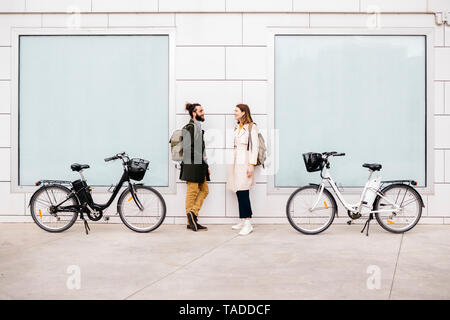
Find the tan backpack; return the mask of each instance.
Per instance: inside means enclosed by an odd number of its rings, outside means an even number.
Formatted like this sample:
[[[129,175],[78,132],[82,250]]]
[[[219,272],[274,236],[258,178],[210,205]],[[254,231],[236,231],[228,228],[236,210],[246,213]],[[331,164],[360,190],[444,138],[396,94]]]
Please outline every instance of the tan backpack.
[[[175,161],[182,161],[183,159],[183,142],[182,144],[183,139],[182,130],[184,129],[178,129],[173,132],[171,137],[169,141],[170,145],[171,155],[172,160]]]
[[[258,151],[257,162],[256,166],[261,165],[264,169],[264,163],[267,157],[267,150],[264,139],[261,133],[259,131],[258,133],[258,138],[259,144]],[[251,144],[251,136],[252,124],[254,123],[250,123],[249,126],[249,142],[247,146],[247,150],[252,147]]]

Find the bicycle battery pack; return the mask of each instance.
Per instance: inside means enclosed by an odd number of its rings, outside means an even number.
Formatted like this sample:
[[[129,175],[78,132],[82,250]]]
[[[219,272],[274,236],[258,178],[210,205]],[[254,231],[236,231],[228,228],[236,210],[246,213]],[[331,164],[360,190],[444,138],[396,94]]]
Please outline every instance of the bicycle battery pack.
[[[77,180],[71,183],[75,192],[81,204],[86,204],[84,203],[91,204],[93,202],[90,190],[90,188],[85,181],[79,180]]]

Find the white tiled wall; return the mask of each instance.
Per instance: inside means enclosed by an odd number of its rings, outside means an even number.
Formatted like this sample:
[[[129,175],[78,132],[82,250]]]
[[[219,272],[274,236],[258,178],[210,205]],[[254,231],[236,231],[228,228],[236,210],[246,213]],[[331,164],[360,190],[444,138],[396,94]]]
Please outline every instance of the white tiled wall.
[[[371,16],[358,14],[338,14],[336,13],[328,14],[312,13],[310,17],[310,27],[367,27],[371,22]],[[376,20],[375,18],[373,26],[376,27],[377,18]]]
[[[225,0],[192,0],[188,1],[184,0],[164,0],[159,2],[159,11],[178,12],[217,12],[221,11],[221,12],[225,11]]]
[[[444,83],[444,113],[446,114],[450,114],[450,81]]]
[[[264,47],[226,47],[226,79],[234,79],[263,80],[267,79],[267,57],[266,59],[267,49]]]
[[[175,14],[171,13],[162,13],[158,14],[150,13],[135,13],[133,14],[108,14],[108,26],[111,27],[170,27],[175,26]]]
[[[444,114],[445,112],[445,82],[440,81],[436,81],[434,82],[435,90],[435,96],[434,94],[435,100],[435,105],[434,114]]]
[[[0,182],[10,182],[10,148],[0,148],[0,164],[1,162],[0,171]]]
[[[9,148],[10,146],[10,124],[11,120],[10,119],[10,115],[4,114],[0,114],[0,148]]]
[[[390,12],[433,12],[448,8],[448,0],[338,0],[251,0],[144,0],[18,0],[0,0],[0,12],[65,12],[72,11],[83,12],[343,12],[365,12],[369,11]]]
[[[243,81],[243,90],[242,94],[243,96],[242,101],[251,106],[252,106],[252,114],[266,114],[268,105],[267,100],[267,94],[268,96],[267,87],[267,81]]]
[[[450,149],[450,117],[447,115],[443,116],[435,116],[435,147],[438,148]]]
[[[10,113],[10,81],[0,81],[0,114],[5,113]]]
[[[186,101],[191,103],[200,101],[205,108],[206,112],[210,114],[215,114],[232,113],[233,107],[242,100],[242,81],[177,81],[176,86],[176,110],[177,114],[186,114],[185,107]]]
[[[239,12],[244,11],[260,12],[283,11],[292,11],[292,0],[279,0],[275,1],[269,0],[226,0],[226,7],[227,11],[235,12],[235,11]]]
[[[255,120],[261,131],[269,129],[267,124],[269,111],[267,80],[267,27],[329,28],[434,28],[435,64],[434,116],[435,140],[435,194],[424,197],[425,206],[423,223],[450,223],[450,207],[446,204],[450,193],[450,26],[437,26],[432,11],[450,10],[450,0],[288,0],[148,0],[0,0],[0,221],[29,221],[26,205],[31,194],[11,193],[11,170],[10,166],[11,126],[11,27],[80,28],[127,28],[176,27],[175,72],[175,114],[177,128],[189,120],[184,108],[186,102],[200,102],[205,108],[207,121],[203,124],[206,131],[207,154],[212,172],[209,195],[205,200],[201,213],[206,223],[232,223],[238,214],[236,195],[225,188],[227,159],[233,150],[231,130],[234,124],[233,115],[234,105],[242,102],[250,105]],[[251,191],[252,206],[255,218],[262,223],[286,223],[284,208],[289,195],[267,194],[267,177],[259,167],[256,172],[256,185]],[[184,197],[186,183],[177,179],[177,194],[164,194],[168,208],[167,223],[185,223],[184,212]],[[96,194],[98,201],[104,201],[108,195]],[[115,214],[115,203],[106,214]],[[340,206],[340,217],[345,216],[345,210]],[[345,217],[337,220],[345,223]]]
[[[52,0],[26,0],[26,12],[63,12],[72,11],[80,12],[91,11],[92,8],[90,0],[60,0],[56,1]]]
[[[268,27],[308,27],[309,23],[309,14],[302,13],[290,14],[268,14],[243,14],[243,45],[267,45],[267,37],[266,33]]]
[[[447,47],[450,46],[450,27],[446,25],[445,28],[445,44]]]
[[[338,1],[330,0],[293,0],[293,11],[329,12],[358,12],[360,5],[359,0],[342,0]]]
[[[53,14],[49,15],[42,15],[42,26],[46,28],[49,27],[73,27],[77,26],[82,27],[108,27],[108,15],[104,14],[78,15],[80,16],[69,14]]]
[[[10,70],[10,58],[11,52],[10,47],[0,47],[0,80],[9,80],[11,75]]]
[[[446,183],[450,183],[450,150],[445,150],[444,153],[444,169],[443,167],[444,175],[444,180]]]
[[[177,47],[176,52],[176,79],[181,80],[185,79],[190,80],[199,79],[212,80],[221,80],[225,79],[225,47]]]
[[[440,48],[435,48],[435,79],[438,80],[449,80],[450,78],[450,47],[438,47]]]
[[[435,150],[435,182],[437,183],[441,183],[445,182],[445,177],[444,179],[445,174],[444,170],[445,162],[445,158],[444,153],[445,155],[445,150]]]
[[[2,15],[0,19],[0,46],[11,46],[11,36],[10,27],[41,27],[41,20],[42,16],[39,14],[28,14],[24,15],[20,14],[9,14],[7,15]]]
[[[125,1],[121,0],[91,0],[91,8],[92,12],[124,12],[131,11],[135,12],[144,11],[158,11],[158,0],[148,0],[144,1],[140,0],[129,0]],[[84,4],[84,1],[77,0],[83,4]],[[71,0],[67,0],[68,2],[73,1]]]
[[[176,21],[177,32],[176,39],[176,44],[180,46],[183,45],[242,45],[242,18],[241,14],[211,14],[207,15],[203,14],[176,14]]]
[[[361,11],[367,11],[372,7],[377,7],[380,11],[387,12],[425,12],[427,9],[427,0],[417,0],[413,1],[409,0],[397,0],[393,1],[387,0],[360,0],[360,7]]]

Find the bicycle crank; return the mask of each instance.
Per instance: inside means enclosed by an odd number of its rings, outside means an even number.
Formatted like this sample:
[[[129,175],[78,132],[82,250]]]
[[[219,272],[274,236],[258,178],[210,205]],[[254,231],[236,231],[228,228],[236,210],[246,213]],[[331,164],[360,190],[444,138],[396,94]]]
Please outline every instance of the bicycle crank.
[[[103,214],[101,210],[98,210],[92,209],[88,204],[86,208],[87,210],[85,211],[91,221],[99,221],[103,216]]]
[[[352,212],[349,210],[347,210],[348,216],[353,220],[357,219],[361,217],[361,214],[357,212],[356,213]]]

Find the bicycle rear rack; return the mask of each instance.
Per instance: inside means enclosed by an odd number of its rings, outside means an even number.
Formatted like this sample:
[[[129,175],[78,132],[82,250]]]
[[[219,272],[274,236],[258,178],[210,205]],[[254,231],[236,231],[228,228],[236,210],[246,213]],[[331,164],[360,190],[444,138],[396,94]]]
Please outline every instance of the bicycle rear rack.
[[[38,186],[42,184],[67,184],[71,185],[72,183],[71,181],[59,180],[40,180],[36,182],[35,181],[35,186]]]

